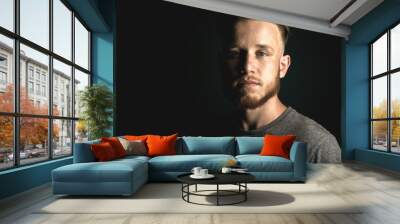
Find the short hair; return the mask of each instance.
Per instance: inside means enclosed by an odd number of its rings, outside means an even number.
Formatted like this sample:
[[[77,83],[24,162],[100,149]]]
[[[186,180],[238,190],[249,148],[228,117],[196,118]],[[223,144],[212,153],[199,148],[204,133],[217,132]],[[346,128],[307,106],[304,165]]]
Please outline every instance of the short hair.
[[[289,38],[290,28],[288,26],[279,24],[276,24],[278,27],[281,33],[282,38],[284,45],[285,47],[287,43]]]
[[[254,20],[252,19],[243,17],[221,14],[218,19],[217,25],[219,32],[221,32],[224,37],[226,38],[222,38],[226,40],[227,35],[232,35],[234,27],[234,25],[240,21],[245,20]],[[284,49],[288,41],[290,32],[290,28],[288,26],[280,24],[272,23],[277,25],[280,32]]]

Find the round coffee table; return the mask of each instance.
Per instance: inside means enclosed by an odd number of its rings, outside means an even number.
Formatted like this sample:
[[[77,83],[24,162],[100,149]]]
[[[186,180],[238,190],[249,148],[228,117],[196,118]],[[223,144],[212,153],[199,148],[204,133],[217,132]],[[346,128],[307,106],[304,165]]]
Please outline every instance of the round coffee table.
[[[181,189],[182,193],[182,199],[187,202],[190,203],[202,205],[217,205],[217,206],[238,204],[247,200],[247,193],[249,190],[246,184],[255,180],[255,177],[253,175],[246,173],[231,173],[225,174],[219,173],[213,174],[215,177],[211,179],[194,179],[190,177],[191,173],[186,174],[178,175],[177,180],[183,184]],[[197,203],[189,200],[192,195],[198,196],[210,197],[216,197],[216,204],[207,204]],[[221,203],[220,200],[221,197],[228,197],[230,196],[241,196],[240,200],[229,203]],[[216,190],[198,190],[196,186],[200,184],[201,185],[216,185]],[[228,190],[220,189],[220,185],[234,185],[238,186],[238,190]],[[190,191],[190,186],[195,185],[195,191]],[[215,194],[204,194],[209,192],[215,192]]]

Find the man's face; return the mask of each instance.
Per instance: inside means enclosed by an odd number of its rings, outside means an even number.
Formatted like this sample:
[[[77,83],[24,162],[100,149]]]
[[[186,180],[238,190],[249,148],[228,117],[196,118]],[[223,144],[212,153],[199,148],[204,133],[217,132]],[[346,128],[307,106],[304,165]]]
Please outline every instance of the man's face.
[[[283,56],[284,47],[282,37],[279,29],[277,25],[269,22],[250,20],[240,20],[235,25],[233,42],[229,49],[225,61],[226,69],[231,88],[234,92],[235,99],[243,109],[253,109],[262,105],[279,92],[280,78],[284,77],[290,64],[290,55]]]

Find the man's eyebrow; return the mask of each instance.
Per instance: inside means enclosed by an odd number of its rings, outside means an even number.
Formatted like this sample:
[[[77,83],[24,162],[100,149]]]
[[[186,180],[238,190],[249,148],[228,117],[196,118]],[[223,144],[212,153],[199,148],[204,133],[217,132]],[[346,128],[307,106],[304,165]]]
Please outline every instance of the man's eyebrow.
[[[273,50],[273,48],[272,47],[267,45],[257,44],[257,46],[256,44],[257,48],[268,50]]]

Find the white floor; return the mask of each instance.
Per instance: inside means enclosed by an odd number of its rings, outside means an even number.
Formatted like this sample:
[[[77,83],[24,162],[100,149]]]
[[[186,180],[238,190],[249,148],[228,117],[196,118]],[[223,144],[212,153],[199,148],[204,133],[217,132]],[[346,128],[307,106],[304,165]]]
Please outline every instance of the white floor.
[[[314,213],[304,214],[40,214],[34,213],[39,207],[54,200],[49,184],[7,199],[0,202],[0,223],[23,223],[36,224],[41,223],[45,224],[56,223],[114,223],[119,224],[138,223],[142,224],[153,223],[171,224],[186,223],[212,224],[227,223],[231,224],[244,223],[248,224],[257,223],[303,223],[307,224],[318,223],[363,223],[396,224],[400,223],[400,174],[391,172],[357,163],[346,163],[341,165],[331,164],[316,164],[309,167],[307,183],[319,185],[347,201],[357,203],[362,202],[365,206],[360,213],[353,214],[343,213],[318,214]]]

